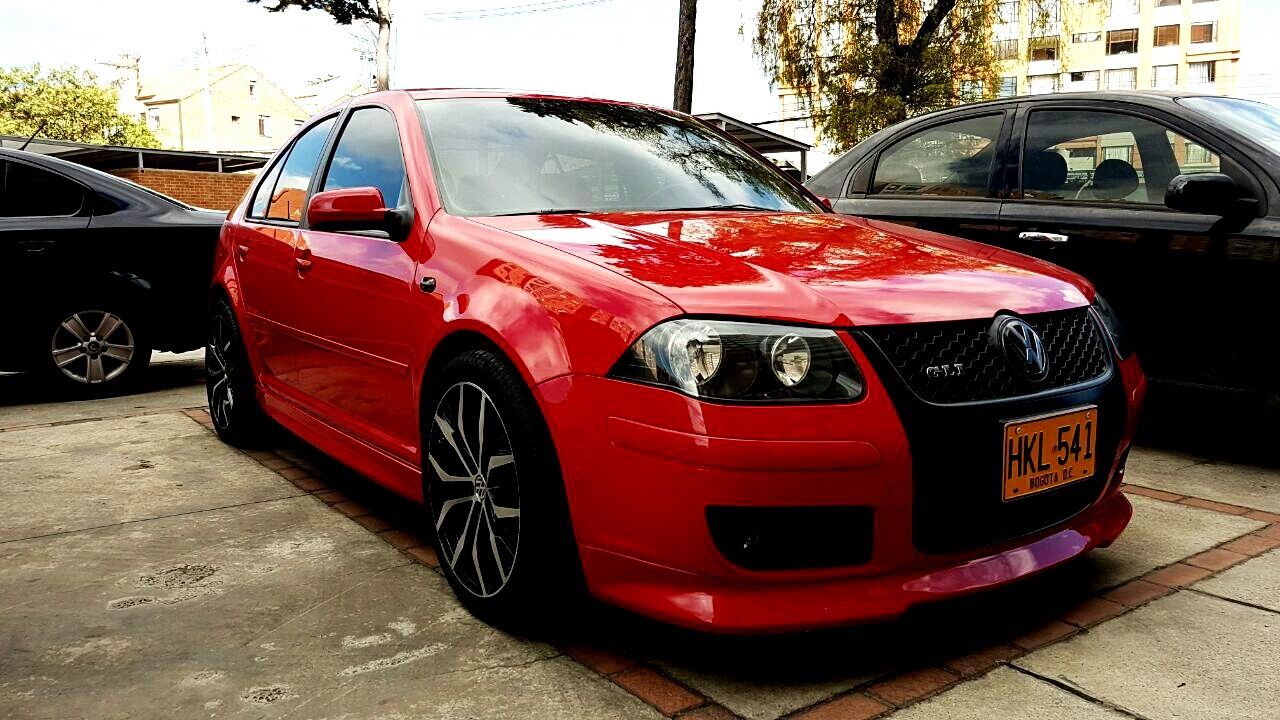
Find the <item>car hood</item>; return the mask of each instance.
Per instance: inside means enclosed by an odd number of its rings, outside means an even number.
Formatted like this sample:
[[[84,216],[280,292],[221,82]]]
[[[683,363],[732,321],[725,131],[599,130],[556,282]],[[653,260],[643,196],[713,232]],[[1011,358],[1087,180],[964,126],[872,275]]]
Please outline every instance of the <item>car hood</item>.
[[[666,296],[688,314],[745,316],[838,326],[910,323],[991,317],[1000,309],[1027,314],[1087,305],[1093,290],[1083,279],[1057,266],[987,245],[901,226],[840,215],[743,212],[706,214],[670,212],[494,217],[473,220],[559,249],[622,274]]]

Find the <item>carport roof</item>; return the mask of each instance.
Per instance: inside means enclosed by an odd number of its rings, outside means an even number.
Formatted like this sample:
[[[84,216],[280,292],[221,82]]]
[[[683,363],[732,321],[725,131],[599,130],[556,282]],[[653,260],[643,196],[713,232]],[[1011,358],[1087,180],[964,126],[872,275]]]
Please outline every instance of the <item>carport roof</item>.
[[[269,158],[263,155],[167,150],[91,144],[57,140],[35,139],[25,149],[30,152],[56,157],[104,171],[135,169],[171,169],[230,173],[261,168]],[[27,141],[26,137],[0,135],[0,148],[19,149]]]
[[[728,133],[758,152],[763,154],[785,152],[805,152],[812,148],[809,144],[772,132],[746,122],[721,113],[698,114],[696,117]]]

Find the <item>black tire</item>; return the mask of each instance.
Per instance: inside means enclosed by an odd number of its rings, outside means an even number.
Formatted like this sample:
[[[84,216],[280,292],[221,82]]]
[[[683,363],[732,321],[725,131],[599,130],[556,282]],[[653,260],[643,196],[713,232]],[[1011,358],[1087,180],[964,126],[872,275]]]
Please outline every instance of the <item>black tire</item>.
[[[246,352],[243,339],[233,308],[224,298],[216,298],[211,305],[205,351],[207,397],[215,431],[221,440],[236,447],[253,447],[261,445],[269,439],[270,423],[257,401],[256,384]]]
[[[120,393],[134,387],[151,361],[151,344],[143,314],[132,305],[119,298],[108,296],[67,304],[49,315],[38,338],[43,375],[63,392],[74,397],[98,397]]]
[[[558,626],[585,596],[559,463],[547,426],[525,383],[503,358],[486,350],[469,350],[450,360],[431,384],[428,400],[423,404],[424,490],[428,521],[435,530],[440,566],[459,601],[481,620],[516,631],[538,633]]]

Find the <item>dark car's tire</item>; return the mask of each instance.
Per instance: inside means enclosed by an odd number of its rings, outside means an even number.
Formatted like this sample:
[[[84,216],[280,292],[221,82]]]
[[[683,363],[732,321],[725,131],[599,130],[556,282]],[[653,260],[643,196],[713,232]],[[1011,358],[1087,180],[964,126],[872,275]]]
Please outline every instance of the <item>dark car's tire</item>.
[[[268,440],[271,424],[258,403],[254,378],[234,310],[224,298],[216,298],[212,304],[209,315],[209,327],[205,344],[206,386],[210,414],[216,434],[226,443],[239,447],[254,447]]]
[[[149,365],[151,356],[151,346],[143,313],[126,301],[108,296],[67,304],[49,315],[38,338],[41,367],[45,377],[68,394],[81,397],[97,397],[121,392],[133,386]]]
[[[503,358],[487,350],[471,350],[454,357],[433,380],[423,407],[424,487],[428,521],[435,530],[440,566],[459,600],[476,616],[492,624],[523,632],[545,630],[566,617],[585,595],[559,463],[547,426],[525,383]]]

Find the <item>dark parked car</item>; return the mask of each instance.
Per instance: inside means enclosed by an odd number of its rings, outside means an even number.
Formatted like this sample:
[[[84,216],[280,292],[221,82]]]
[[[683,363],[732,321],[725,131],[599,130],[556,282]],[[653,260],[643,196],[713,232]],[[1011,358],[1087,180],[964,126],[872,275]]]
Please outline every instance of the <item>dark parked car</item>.
[[[0,346],[0,369],[36,371],[85,395],[121,388],[147,367],[153,349],[179,352],[198,348],[203,344],[207,295],[214,249],[224,215],[196,209],[127,181],[96,170],[51,157],[0,148],[0,266],[6,273],[0,288],[0,306],[8,311],[4,339]]]
[[[1239,99],[1146,92],[1110,93],[1102,92],[1015,98],[965,106],[916,118],[874,134],[810,180],[806,187],[831,201],[838,212],[877,218],[977,240],[1047,259],[1087,276],[1125,319],[1146,371],[1156,380],[1245,390],[1274,400],[1280,387],[1268,334],[1280,305],[1276,295],[1280,272],[1280,109]]]

